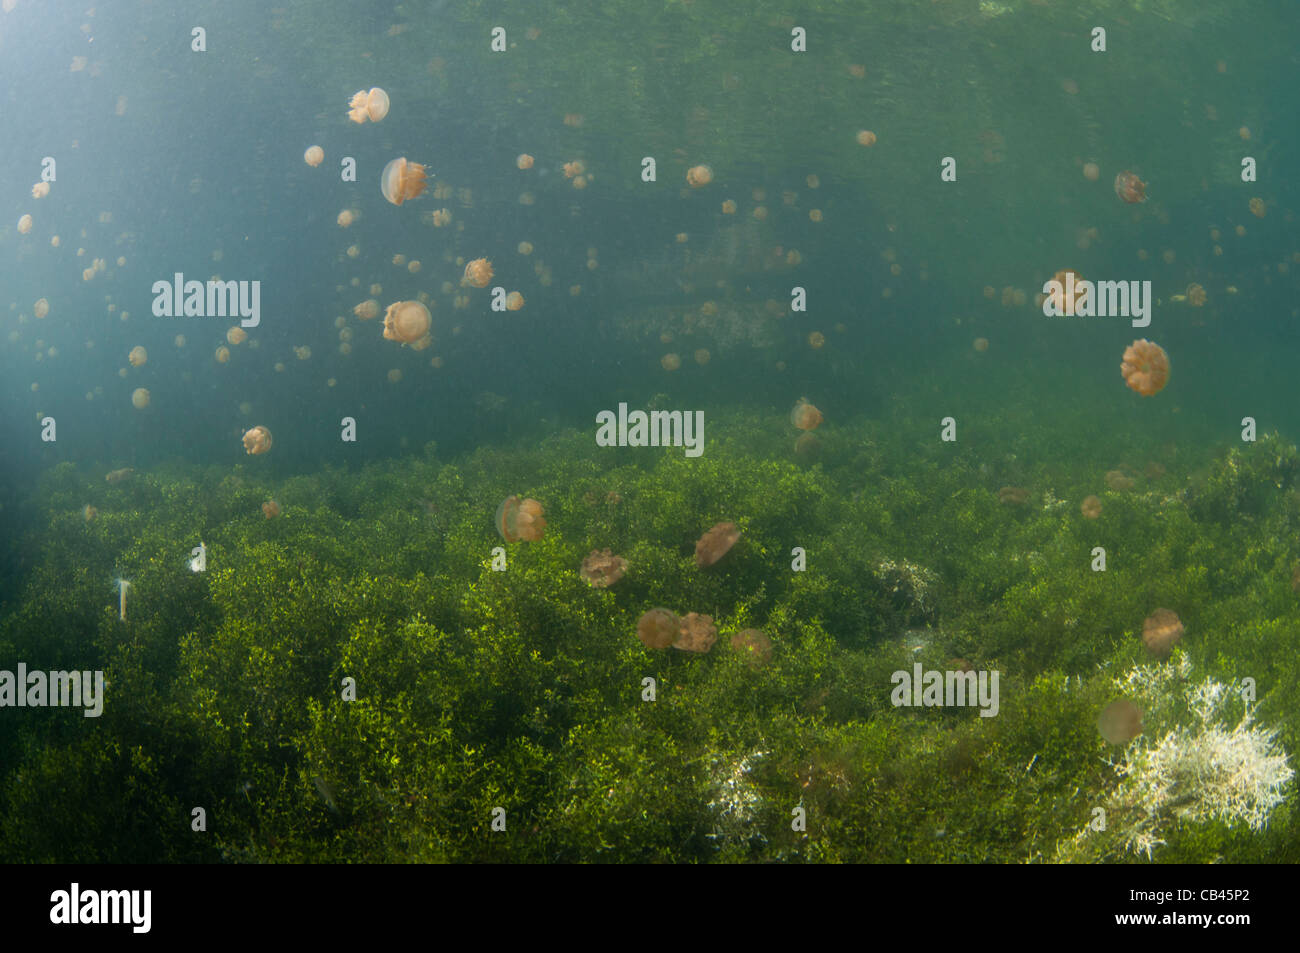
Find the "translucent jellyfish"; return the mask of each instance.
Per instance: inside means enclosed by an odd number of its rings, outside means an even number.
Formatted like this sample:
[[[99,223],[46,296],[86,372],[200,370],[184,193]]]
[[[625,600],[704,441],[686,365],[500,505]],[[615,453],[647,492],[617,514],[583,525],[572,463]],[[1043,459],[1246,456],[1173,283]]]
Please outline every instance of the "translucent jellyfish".
[[[261,508],[265,518],[269,520],[279,516],[281,511],[278,501],[270,500],[263,503]]]
[[[999,502],[1005,505],[1019,506],[1027,503],[1030,495],[1028,490],[1024,488],[1012,486],[1004,486],[998,492],[998,496]]]
[[[132,395],[132,403],[135,408],[141,410],[146,408],[150,405],[151,397],[150,392],[144,388],[137,388]]]
[[[142,346],[137,345],[130,350],[128,357],[129,363],[134,367],[139,367],[144,365],[147,361],[148,357],[147,350]]]
[[[856,140],[859,145],[866,147],[873,146],[877,141],[877,137],[875,133],[869,130],[860,130],[856,135]]]
[[[39,298],[34,304],[33,309],[36,319],[43,319],[49,314],[49,305],[48,300],[44,298]]]
[[[485,258],[478,258],[468,262],[465,267],[462,284],[480,288],[487,287],[494,274],[490,261]]]
[[[233,346],[237,346],[248,338],[247,332],[240,326],[236,325],[229,328],[226,333],[226,338],[228,343]]]
[[[521,499],[517,496],[512,495],[502,502],[497,511],[495,519],[497,531],[507,542],[540,540],[544,535],[546,524],[543,506],[536,500],[529,498]]]
[[[336,220],[339,227],[346,228],[351,226],[358,217],[358,213],[352,210],[344,209],[338,215]]]
[[[525,302],[524,296],[517,291],[512,291],[506,297],[505,304],[507,309],[511,311],[518,311],[524,306]]]
[[[516,163],[518,170],[527,170],[532,168],[534,163],[534,157],[525,153],[517,156]]]
[[[654,608],[646,612],[638,619],[637,636],[649,649],[665,649],[671,646],[678,636],[682,622],[676,614],[665,608]]]
[[[1048,297],[1055,311],[1063,316],[1074,316],[1077,310],[1083,306],[1084,299],[1088,293],[1088,288],[1081,273],[1074,269],[1066,268],[1054,273],[1052,281],[1056,284]],[[1067,297],[1069,292],[1071,276],[1073,281],[1074,294],[1072,298]]]
[[[565,177],[570,179],[582,175],[585,171],[585,165],[582,160],[573,160],[563,164],[562,169]]]
[[[1207,294],[1204,288],[1197,283],[1193,283],[1188,286],[1185,293],[1188,303],[1194,307],[1201,307],[1207,302]]]
[[[1110,744],[1122,745],[1135,738],[1141,733],[1143,712],[1137,705],[1127,699],[1121,698],[1110,702],[1100,713],[1097,720],[1098,733]]]
[[[825,344],[825,338],[824,334],[818,331],[813,331],[808,336],[808,344],[813,349],[821,349]]]
[[[388,95],[382,88],[374,87],[368,91],[362,90],[353,95],[349,104],[349,117],[353,122],[362,123],[367,121],[378,122],[385,118],[390,108],[390,101]]]
[[[583,561],[580,571],[582,577],[592,588],[608,588],[620,580],[628,569],[628,562],[624,557],[614,555],[610,549],[593,550]]]
[[[1170,371],[1168,356],[1160,346],[1145,339],[1141,339],[1132,343],[1124,352],[1121,368],[1122,374],[1128,387],[1144,396],[1152,396],[1164,388],[1168,382]]]
[[[379,313],[379,303],[374,299],[367,299],[354,307],[353,312],[356,317],[360,320],[371,320],[377,317]]]
[[[800,430],[809,431],[817,428],[824,419],[822,413],[813,405],[802,397],[796,404],[790,415],[791,423]]]
[[[418,197],[424,192],[427,186],[427,178],[425,166],[408,161],[404,156],[390,161],[385,167],[381,175],[381,191],[387,201],[399,207],[404,201]]]
[[[319,145],[313,145],[306,150],[304,154],[304,160],[310,167],[317,167],[323,162],[324,156],[324,151]]]
[[[699,348],[694,353],[694,359],[699,366],[704,366],[710,363],[711,359],[711,352],[705,348]]]
[[[1083,174],[1086,179],[1090,181],[1098,181],[1100,173],[1099,166],[1093,162],[1086,162],[1083,167]]]
[[[386,310],[383,335],[385,339],[398,341],[404,344],[413,344],[428,336],[431,325],[431,316],[427,307],[417,301],[401,301],[391,304]]]
[[[24,214],[18,221],[17,229],[20,234],[25,234],[29,233],[32,227],[33,221],[30,214]]]
[[[387,372],[386,377],[389,383],[395,384],[400,382],[404,376],[400,368],[393,368]]]
[[[989,346],[989,342],[987,338],[979,337],[974,340],[973,345],[975,351],[982,353],[987,351]]]
[[[1083,516],[1089,519],[1098,519],[1102,510],[1102,504],[1100,498],[1095,495],[1089,495],[1082,500],[1080,510]]]
[[[1149,654],[1156,658],[1164,659],[1169,657],[1175,644],[1180,641],[1184,633],[1184,628],[1177,614],[1170,609],[1158,608],[1145,620],[1142,636],[1143,643]]]
[[[1262,199],[1253,196],[1248,203],[1251,213],[1260,218],[1266,217],[1266,206]]]
[[[1107,471],[1104,476],[1104,480],[1110,489],[1117,492],[1126,492],[1133,489],[1136,485],[1136,481],[1122,470],[1117,469],[1115,470]]]
[[[713,565],[729,552],[741,536],[741,531],[734,522],[727,521],[718,523],[705,533],[697,542],[695,549],[695,560],[698,568],[705,568]]]
[[[731,636],[730,644],[732,648],[746,658],[749,663],[756,666],[765,662],[771,657],[771,639],[760,630],[751,628],[738,631]]]
[[[224,345],[220,345],[215,351],[214,356],[218,363],[227,363],[230,358],[230,349]]]
[[[663,355],[660,362],[663,369],[670,372],[675,371],[681,367],[681,359],[678,354],[670,352]]]
[[[737,210],[737,205],[735,201],[731,199],[727,199],[722,202],[721,209],[722,213],[726,215],[734,215]]]
[[[713,179],[713,173],[711,168],[707,165],[702,164],[689,168],[686,174],[686,180],[689,186],[693,188],[700,188],[711,183]]]
[[[42,181],[35,184],[32,189],[32,194],[33,198],[39,199],[48,195],[50,191],[50,183]]]
[[[270,451],[272,444],[272,436],[269,430],[264,426],[258,425],[244,433],[242,440],[247,454],[260,454]]]
[[[709,652],[717,638],[717,631],[712,616],[692,612],[681,618],[678,634],[671,647],[679,650],[704,654]]]
[[[1114,189],[1118,197],[1125,202],[1131,204],[1146,202],[1145,190],[1147,184],[1142,182],[1138,176],[1130,171],[1125,170],[1118,174],[1114,183]]]

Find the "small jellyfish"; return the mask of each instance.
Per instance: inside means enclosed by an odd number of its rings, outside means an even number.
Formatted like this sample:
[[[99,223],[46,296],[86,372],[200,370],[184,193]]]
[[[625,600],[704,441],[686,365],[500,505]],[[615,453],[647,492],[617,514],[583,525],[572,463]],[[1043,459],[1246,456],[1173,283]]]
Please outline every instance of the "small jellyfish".
[[[339,227],[346,228],[351,226],[359,216],[354,210],[344,209],[338,215],[336,221]]]
[[[1030,494],[1028,490],[1024,488],[1012,486],[1004,486],[998,492],[998,498],[1000,503],[1004,505],[1017,506],[1026,504],[1029,498]]]
[[[511,311],[518,311],[524,306],[525,300],[522,294],[517,291],[512,291],[506,297],[505,304],[507,309]]]
[[[715,564],[726,555],[740,538],[742,532],[734,522],[727,521],[718,523],[706,532],[697,542],[695,549],[695,559],[698,568],[706,568]]]
[[[593,550],[583,561],[580,571],[582,577],[592,588],[607,588],[618,582],[624,575],[629,565],[625,558],[614,555],[610,549]]]
[[[699,348],[694,353],[694,358],[697,364],[703,367],[711,362],[711,354],[709,350],[705,348]]]
[[[770,638],[760,630],[751,628],[738,631],[732,635],[730,642],[732,649],[741,654],[751,665],[758,666],[770,659],[772,648]]]
[[[521,499],[517,496],[512,495],[502,502],[498,508],[495,519],[497,531],[506,542],[527,541],[537,541],[543,537],[547,523],[544,517],[544,509],[538,501],[530,498]]]
[[[479,288],[484,288],[489,284],[494,274],[490,261],[485,258],[479,258],[470,261],[466,264],[462,281],[462,285],[468,285]]]
[[[1262,199],[1253,196],[1248,203],[1251,213],[1260,219],[1266,216],[1266,206]]]
[[[1130,171],[1124,170],[1117,175],[1114,184],[1114,189],[1118,197],[1125,202],[1131,204],[1146,202],[1145,190],[1146,185],[1137,175]]]
[[[214,356],[218,363],[227,363],[230,359],[230,349],[224,345],[220,345],[215,351]]]
[[[304,154],[304,160],[310,167],[317,167],[323,162],[324,156],[324,151],[319,145],[313,145],[306,150]]]
[[[409,161],[404,157],[391,160],[386,166],[381,175],[381,191],[387,201],[399,207],[404,201],[418,197],[424,192],[427,186],[426,166]]]
[[[428,308],[418,301],[401,301],[391,304],[386,310],[383,335],[385,339],[398,341],[404,344],[413,344],[428,336],[431,325],[431,316]]]
[[[676,649],[701,654],[708,653],[717,640],[717,629],[711,616],[692,612],[681,618],[677,636],[671,646]]]
[[[534,157],[525,153],[517,156],[516,163],[518,170],[527,170],[532,168],[534,164]]]
[[[637,636],[649,649],[665,649],[671,646],[678,636],[682,622],[676,614],[666,608],[655,608],[647,611],[639,618],[637,626]]]
[[[148,357],[147,350],[142,346],[137,345],[130,350],[128,357],[128,362],[134,367],[139,367],[144,365],[147,361]]]
[[[875,133],[869,130],[860,130],[856,135],[856,140],[859,145],[866,147],[873,146],[877,141],[877,137]]]
[[[1131,490],[1135,487],[1136,483],[1135,479],[1129,476],[1122,470],[1117,469],[1115,470],[1107,471],[1104,476],[1104,480],[1108,488],[1116,492],[1126,492]]]
[[[34,304],[33,311],[37,319],[43,319],[49,314],[49,304],[48,300],[44,298],[39,298]]]
[[[1119,698],[1108,704],[1100,713],[1097,720],[1098,732],[1107,743],[1118,745],[1125,744],[1135,738],[1141,733],[1143,712],[1137,705],[1127,699]]]
[[[566,178],[572,179],[585,173],[585,163],[581,160],[573,160],[563,164],[562,170]]]
[[[1144,645],[1151,656],[1162,659],[1168,658],[1173,648],[1181,639],[1185,631],[1182,622],[1176,613],[1168,609],[1158,608],[1144,622],[1142,637]]]
[[[713,179],[713,171],[708,165],[702,164],[689,168],[686,174],[686,181],[691,188],[700,188],[711,183]]]
[[[808,343],[811,349],[821,349],[825,344],[825,336],[821,332],[813,331],[808,336]]]
[[[1095,520],[1099,517],[1102,511],[1102,503],[1099,497],[1095,495],[1089,495],[1082,500],[1080,507],[1080,511],[1084,517]]]
[[[42,198],[48,195],[50,191],[50,183],[42,181],[35,184],[32,188],[32,194],[33,198],[38,199]]]
[[[987,338],[979,337],[974,340],[973,345],[975,351],[982,353],[987,351],[989,346],[989,342]]]
[[[1185,292],[1188,303],[1194,307],[1202,307],[1206,302],[1208,297],[1204,288],[1200,285],[1196,283],[1192,283],[1188,287]]]
[[[1100,170],[1098,165],[1093,162],[1086,162],[1083,167],[1083,176],[1089,181],[1098,181],[1100,174]]]
[[[267,453],[272,447],[272,436],[269,430],[264,426],[258,425],[245,432],[242,439],[247,455]]]
[[[390,101],[388,95],[382,88],[374,87],[368,91],[362,90],[353,95],[349,104],[349,117],[353,122],[362,123],[367,121],[378,122],[385,118],[390,108]]]
[[[24,214],[18,221],[17,229],[20,234],[25,234],[29,233],[32,227],[33,221],[30,214]]]
[[[279,516],[281,511],[280,505],[274,500],[270,500],[263,503],[261,508],[265,518],[269,520]]]
[[[791,423],[800,430],[809,431],[816,429],[824,419],[822,413],[812,404],[802,397],[792,410],[790,415]]]
[[[148,407],[151,401],[151,396],[149,391],[144,388],[137,388],[132,395],[132,404],[137,410],[142,410]]]
[[[722,202],[721,209],[722,213],[726,215],[734,215],[737,210],[737,205],[735,201],[731,199],[727,199]]]
[[[247,332],[240,326],[236,325],[229,328],[226,334],[226,338],[228,343],[233,346],[237,346],[248,338]]]
[[[681,359],[678,354],[670,352],[665,354],[661,358],[660,363],[664,370],[671,372],[678,370],[681,366]]]
[[[354,307],[353,312],[356,317],[360,320],[371,320],[377,317],[379,313],[379,303],[374,299],[367,299]]]
[[[1170,373],[1170,365],[1166,352],[1158,345],[1145,339],[1141,339],[1132,343],[1124,352],[1121,368],[1122,374],[1128,387],[1144,396],[1153,396],[1167,385]]]

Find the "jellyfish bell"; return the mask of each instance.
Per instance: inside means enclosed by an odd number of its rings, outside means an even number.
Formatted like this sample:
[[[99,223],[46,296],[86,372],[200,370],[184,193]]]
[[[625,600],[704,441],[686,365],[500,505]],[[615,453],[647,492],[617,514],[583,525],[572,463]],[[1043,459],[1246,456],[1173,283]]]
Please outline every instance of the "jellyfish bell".
[[[257,425],[243,434],[242,441],[247,454],[253,455],[268,452],[272,445],[272,435],[265,426]]]
[[[353,122],[362,123],[367,121],[378,122],[385,118],[390,108],[390,100],[387,94],[382,88],[374,87],[368,91],[362,90],[354,94],[349,103],[349,117]]]
[[[1145,339],[1134,341],[1125,351],[1120,369],[1128,387],[1143,396],[1153,396],[1167,385],[1170,374],[1170,365],[1166,352],[1158,345]]]
[[[399,301],[388,306],[385,314],[383,335],[385,339],[398,341],[404,344],[413,344],[428,336],[431,325],[431,316],[427,307],[418,301]]]
[[[1141,733],[1143,712],[1137,705],[1125,698],[1120,698],[1108,703],[1097,716],[1097,730],[1104,740],[1111,744],[1122,745],[1134,739]]]
[[[757,666],[765,662],[770,658],[772,649],[770,638],[760,630],[751,628],[738,631],[731,636],[730,644],[732,648],[740,654],[752,665]]]
[[[323,162],[324,156],[324,151],[319,145],[313,145],[306,150],[304,154],[304,160],[310,167],[317,167]]]
[[[468,285],[479,288],[484,288],[489,284],[494,274],[490,261],[485,258],[479,258],[470,261],[466,264],[462,281],[462,285]]]
[[[800,430],[809,431],[816,429],[825,419],[818,409],[804,398],[800,398],[791,412],[790,418],[793,425]]]
[[[137,388],[132,395],[132,404],[137,409],[142,410],[148,407],[151,401],[151,396],[149,391],[144,388]]]
[[[239,325],[231,326],[227,331],[226,338],[229,344],[237,346],[248,338],[247,332],[242,329]]]
[[[686,175],[686,181],[691,188],[700,188],[711,183],[713,179],[713,171],[708,165],[702,164],[689,168]]]
[[[1114,189],[1118,197],[1126,203],[1133,204],[1145,202],[1146,198],[1145,192],[1146,184],[1133,172],[1126,170],[1117,175],[1114,184]]]
[[[718,523],[705,533],[697,542],[695,549],[697,568],[706,568],[713,565],[726,555],[739,539],[741,535],[740,528],[733,522],[728,521]]]
[[[426,166],[408,161],[404,156],[392,160],[386,165],[381,175],[381,191],[387,201],[399,207],[404,201],[418,197],[424,192],[427,186]]]
[[[594,550],[583,561],[580,571],[582,577],[592,588],[608,588],[620,580],[627,570],[628,562],[624,557],[614,555],[610,549]]]
[[[1161,659],[1167,659],[1172,652],[1173,648],[1181,639],[1185,631],[1182,622],[1176,613],[1168,609],[1158,608],[1144,622],[1142,637],[1144,645],[1151,656]]]
[[[655,608],[647,611],[639,618],[637,626],[637,636],[649,649],[665,649],[671,646],[678,636],[682,622],[676,614],[666,608]]]
[[[379,313],[379,303],[374,299],[367,299],[354,307],[353,312],[356,317],[360,320],[371,320],[377,317]]]
[[[265,518],[269,520],[279,516],[281,509],[277,501],[270,500],[263,503],[261,508]]]
[[[1080,507],[1081,514],[1086,518],[1095,520],[1101,515],[1102,505],[1100,498],[1095,495],[1089,495],[1082,500]]]
[[[144,365],[148,360],[147,350],[142,346],[137,345],[129,352],[128,359],[129,363],[134,367],[139,367]]]
[[[33,224],[33,220],[31,214],[25,214],[19,219],[17,227],[20,234],[26,234],[30,232]]]
[[[538,501],[529,498],[521,499],[513,494],[502,502],[498,508],[495,519],[497,531],[506,542],[527,541],[537,541],[543,537],[547,523],[543,515],[544,509]]]
[[[712,617],[706,614],[692,612],[681,618],[677,636],[671,646],[676,649],[701,654],[708,653],[717,640],[717,630]]]

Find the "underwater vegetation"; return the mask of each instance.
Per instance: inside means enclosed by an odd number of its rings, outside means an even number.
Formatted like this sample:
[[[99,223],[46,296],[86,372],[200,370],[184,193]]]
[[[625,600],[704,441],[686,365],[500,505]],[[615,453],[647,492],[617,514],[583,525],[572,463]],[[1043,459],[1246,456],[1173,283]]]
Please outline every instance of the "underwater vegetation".
[[[115,480],[65,464],[46,472],[27,502],[26,563],[9,580],[0,627],[0,659],[46,669],[104,669],[108,688],[101,718],[71,708],[7,709],[0,723],[0,855],[14,861],[752,861],[1011,862],[1095,859],[1180,862],[1300,860],[1288,754],[1300,750],[1300,601],[1293,575],[1300,560],[1300,454],[1273,435],[1220,453],[1197,468],[1182,457],[1112,490],[1101,470],[1050,460],[1006,466],[959,447],[918,451],[878,423],[824,424],[816,463],[792,452],[780,417],[729,413],[703,457],[594,448],[589,435],[567,432],[529,450],[480,449],[446,461],[435,450],[362,468],[274,478],[251,461],[232,468],[173,466]],[[897,708],[890,703],[891,672],[925,667],[1001,672],[1001,702],[995,718],[970,708]],[[685,651],[643,645],[637,621],[655,607],[716,634]],[[502,534],[505,501],[535,501],[546,532]],[[1243,707],[1235,686],[1254,678],[1256,701]],[[1086,830],[1098,807],[1110,817],[1106,832]],[[207,831],[191,831],[192,808],[205,808]],[[1096,546],[1107,549],[1106,571],[1089,568]],[[190,550],[203,542],[207,568],[196,572]],[[1085,496],[1101,500],[1096,515],[1079,512]],[[1026,492],[1000,500],[1008,478]]]

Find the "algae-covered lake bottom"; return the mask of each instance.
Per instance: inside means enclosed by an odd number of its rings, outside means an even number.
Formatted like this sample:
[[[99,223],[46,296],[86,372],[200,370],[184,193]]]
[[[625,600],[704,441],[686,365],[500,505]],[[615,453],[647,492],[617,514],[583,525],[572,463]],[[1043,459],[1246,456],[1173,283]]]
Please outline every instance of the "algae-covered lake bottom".
[[[107,483],[102,470],[63,464],[44,472],[22,505],[26,527],[0,623],[0,655],[36,670],[103,669],[108,683],[98,719],[75,708],[9,709],[0,736],[0,854],[19,861],[874,861],[879,862],[1296,861],[1297,835],[1288,753],[1297,751],[1299,453],[1275,434],[1250,442],[1154,444],[1116,435],[1110,457],[1088,460],[1039,425],[999,444],[972,430],[944,443],[937,418],[831,418],[797,454],[789,416],[713,407],[706,453],[692,460],[679,448],[605,449],[574,428],[443,458],[435,447],[359,467],[289,473],[268,454],[225,466],[159,465]],[[997,673],[996,698],[955,707],[896,705],[897,672],[912,673]],[[636,637],[639,616],[655,607],[710,615],[719,635],[709,653],[649,649]],[[493,513],[512,493],[541,502],[547,524],[541,540],[506,544],[494,530]],[[1098,735],[1098,713],[1122,697],[1142,710],[1141,735],[1113,745]],[[1166,660],[1144,649],[1143,622],[1160,607],[1175,612],[1186,632]],[[605,590],[589,587],[578,571],[588,553],[608,548],[628,561],[627,575]],[[735,522],[741,538],[713,567],[696,567],[695,541],[721,521]],[[767,634],[771,657],[732,647],[732,636],[748,628]],[[129,579],[123,622],[114,578]],[[191,831],[194,807],[203,808],[207,834]],[[1088,495],[1101,501],[1097,519],[1080,512]],[[189,566],[201,541],[206,571]]]

